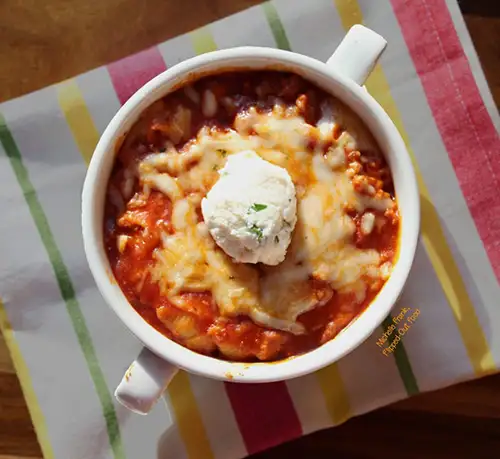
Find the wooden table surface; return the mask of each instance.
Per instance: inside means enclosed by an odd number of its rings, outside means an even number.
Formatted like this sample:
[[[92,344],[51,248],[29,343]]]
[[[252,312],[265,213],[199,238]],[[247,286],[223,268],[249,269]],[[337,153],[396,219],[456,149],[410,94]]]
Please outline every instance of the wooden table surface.
[[[82,2],[63,0],[0,0],[0,101],[24,94],[125,56],[260,2],[260,0],[128,0],[89,0]],[[476,459],[499,457],[500,445],[500,374],[413,398],[349,421],[341,426],[316,433],[256,455],[252,459],[278,459],[287,457],[328,458],[381,458],[395,455],[399,458],[472,458]],[[0,337],[0,459],[40,458],[41,454],[21,390],[4,343]],[[500,0],[461,0],[460,4],[498,108],[500,102]]]

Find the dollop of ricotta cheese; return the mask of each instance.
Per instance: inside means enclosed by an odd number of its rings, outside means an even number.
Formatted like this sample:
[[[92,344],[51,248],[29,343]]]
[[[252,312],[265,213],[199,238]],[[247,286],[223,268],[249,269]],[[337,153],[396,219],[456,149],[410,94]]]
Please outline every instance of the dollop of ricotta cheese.
[[[224,167],[219,172],[220,177],[202,201],[201,206],[203,217],[211,235],[219,247],[237,262],[246,263],[263,263],[269,265],[277,265],[284,260],[297,219],[296,210],[297,204],[294,183],[286,170],[263,159],[252,150],[246,150],[229,156]]]

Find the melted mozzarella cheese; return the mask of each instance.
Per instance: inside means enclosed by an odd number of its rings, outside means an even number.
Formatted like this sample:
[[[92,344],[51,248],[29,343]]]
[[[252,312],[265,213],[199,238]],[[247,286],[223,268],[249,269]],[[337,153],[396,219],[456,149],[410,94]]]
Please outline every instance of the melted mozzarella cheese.
[[[238,115],[234,124],[235,129],[223,132],[205,127],[180,152],[170,149],[163,153],[151,153],[139,166],[139,177],[144,186],[154,188],[166,194],[173,202],[172,221],[175,233],[164,235],[162,245],[154,251],[155,263],[151,269],[151,278],[159,284],[162,292],[176,306],[183,308],[182,292],[210,291],[223,316],[249,315],[255,322],[265,326],[300,334],[305,330],[297,319],[301,314],[327,301],[331,296],[331,289],[354,293],[359,302],[364,300],[368,280],[387,276],[388,268],[380,269],[380,255],[374,250],[360,250],[351,242],[356,226],[344,209],[352,208],[361,213],[369,207],[382,211],[395,205],[390,198],[364,195],[356,192],[341,153],[346,143],[355,148],[357,140],[347,134],[324,155],[306,151],[311,136],[320,142],[328,136],[334,122],[325,118],[318,128],[307,124],[303,118],[278,110],[263,115],[251,110],[244,115]],[[245,150],[253,150],[264,159],[276,165],[286,168],[297,188],[297,222],[285,260],[280,265],[257,268],[246,264],[236,263],[215,244],[205,223],[199,221],[197,214],[201,200],[216,182],[228,156]],[[321,280],[331,288],[320,291],[313,289],[311,279]],[[372,226],[368,220],[363,227]]]

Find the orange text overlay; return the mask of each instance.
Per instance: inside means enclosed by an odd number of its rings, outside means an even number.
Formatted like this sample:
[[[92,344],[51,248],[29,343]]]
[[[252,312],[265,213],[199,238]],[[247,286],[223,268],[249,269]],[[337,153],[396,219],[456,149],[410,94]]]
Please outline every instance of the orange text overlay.
[[[377,341],[377,345],[382,349],[382,353],[386,356],[389,356],[396,348],[401,339],[408,331],[418,318],[420,314],[420,309],[402,308],[399,314],[392,318],[392,324],[390,324],[382,335]]]

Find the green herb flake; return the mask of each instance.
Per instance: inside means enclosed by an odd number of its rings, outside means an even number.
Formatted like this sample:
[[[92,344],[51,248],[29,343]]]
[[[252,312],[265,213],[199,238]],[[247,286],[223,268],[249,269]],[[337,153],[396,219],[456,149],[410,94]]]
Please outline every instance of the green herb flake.
[[[213,171],[217,171],[218,169],[218,165],[213,165],[212,169]]]
[[[249,232],[256,235],[259,241],[263,238],[263,233],[262,229],[255,224],[254,224],[249,228]]]
[[[274,240],[276,244],[279,244],[280,241],[278,236],[276,235]]]
[[[225,157],[227,154],[227,150],[223,149],[218,149],[215,151],[223,157]]]
[[[251,207],[251,210],[258,212],[263,210],[267,208],[267,205],[263,204],[254,203]]]

